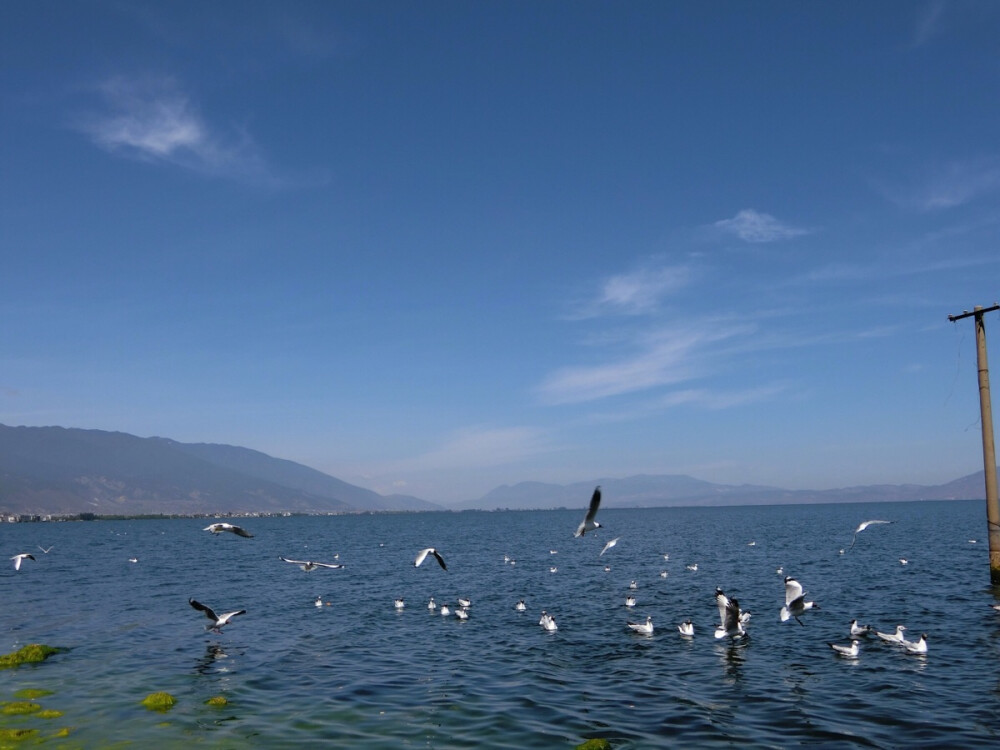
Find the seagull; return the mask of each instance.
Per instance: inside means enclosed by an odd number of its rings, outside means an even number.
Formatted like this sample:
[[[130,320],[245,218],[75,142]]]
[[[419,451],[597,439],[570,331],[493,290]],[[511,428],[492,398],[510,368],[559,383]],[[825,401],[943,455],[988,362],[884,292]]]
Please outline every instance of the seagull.
[[[890,634],[884,633],[876,630],[875,633],[878,637],[884,641],[892,643],[901,644],[904,642],[903,632],[907,628],[903,625],[897,625],[895,632]]]
[[[221,628],[230,622],[231,619],[239,615],[245,614],[247,610],[242,610],[234,611],[218,615],[209,607],[191,598],[190,598],[189,603],[194,609],[204,612],[209,619],[212,620],[212,624],[205,628],[217,633],[221,633]]]
[[[14,562],[14,566],[15,570],[19,570],[24,559],[29,559],[33,561],[36,559],[31,553],[21,553],[9,558]]]
[[[856,541],[857,534],[863,531],[873,524],[887,524],[892,523],[892,521],[882,520],[869,520],[861,523],[854,532],[854,536],[849,550],[852,549]]]
[[[317,608],[322,608],[323,606],[323,601],[321,596],[318,596],[315,601],[314,604]]]
[[[437,608],[437,606],[435,602],[433,597],[431,597],[428,603],[427,608],[432,611]]]
[[[678,625],[678,629],[681,635],[686,636],[694,636],[694,627],[692,621],[689,619]]]
[[[629,585],[629,589],[632,590],[636,590],[637,588],[637,582],[634,580],[632,580]]]
[[[908,564],[908,560],[904,558],[900,558],[899,560],[900,564],[905,566],[906,565]]]
[[[344,567],[344,565],[337,563],[325,563],[310,561],[293,560],[279,556],[280,560],[287,563],[296,564],[300,565],[301,569],[306,572],[311,571],[317,568],[322,568],[339,569]]]
[[[610,549],[616,545],[620,538],[619,536],[608,541],[604,546],[599,556],[601,556]]]
[[[610,572],[611,570],[611,566],[609,565],[605,565],[604,570],[604,572]]]
[[[653,631],[653,624],[651,616],[647,616],[645,623],[639,623],[627,622],[627,626],[634,632],[644,635],[652,635]]]
[[[47,548],[43,548],[42,546],[38,545],[38,549],[42,551],[44,554],[48,554],[53,547],[54,545],[51,546]]]
[[[523,599],[520,599],[515,606],[515,610],[521,612],[526,611],[526,605]]]
[[[740,612],[738,601],[727,597],[719,587],[715,595],[720,615],[720,624],[715,631],[715,638],[720,639],[727,636],[735,638],[746,634],[744,627],[744,613]]]
[[[687,570],[694,572],[698,571],[698,565],[696,564],[690,564],[685,566]]]
[[[138,558],[136,557],[131,557],[127,560],[131,563],[136,563],[138,562]]]
[[[550,569],[550,573],[557,573],[558,569],[556,566],[551,566]]]
[[[916,642],[904,640],[903,639],[902,644],[909,653],[920,654],[926,654],[928,649],[926,638],[926,634],[921,634],[920,638]]]
[[[785,582],[785,606],[782,607],[779,614],[782,622],[787,621],[790,617],[794,617],[799,624],[803,624],[798,617],[807,610],[819,607],[813,602],[809,601],[805,601],[805,595],[801,585],[797,580],[787,575],[784,580]]]
[[[625,598],[625,607],[632,607],[636,606],[636,598],[630,595]]]
[[[574,537],[579,537],[584,536],[587,531],[592,531],[598,528],[601,528],[601,524],[595,520],[596,515],[601,501],[601,488],[599,484],[595,489],[592,496],[587,513],[575,532]]]
[[[660,571],[659,576],[662,578],[667,578],[669,573],[665,570],[661,570],[663,571]]]
[[[398,598],[394,600],[394,606],[396,610],[401,610],[405,608],[405,602],[403,598]]]
[[[863,636],[868,635],[872,630],[871,626],[867,625],[863,626],[859,625],[857,620],[855,619],[850,622],[850,633],[852,637]]]
[[[223,522],[217,522],[219,523],[214,523],[203,529],[203,531],[209,531],[214,534],[219,534],[222,532],[230,532],[239,536],[252,539],[253,535],[242,528],[238,526]]]
[[[424,561],[428,554],[431,554],[445,571],[447,568],[445,562],[440,554],[433,548],[425,548],[418,553],[415,559],[414,564],[415,567],[419,567]]]
[[[457,601],[462,608],[466,608],[471,607],[471,600],[467,598],[459,597]]]
[[[853,638],[849,646],[833,643],[828,644],[833,651],[839,655],[849,658],[857,658],[859,651],[859,641]]]
[[[468,612],[464,607],[460,607],[455,610],[455,614],[459,619],[464,621],[468,619]]]
[[[450,608],[448,604],[442,604],[440,607],[440,615],[445,616],[450,615]]]
[[[543,611],[539,624],[547,631],[552,632],[557,631],[557,624],[552,616]]]

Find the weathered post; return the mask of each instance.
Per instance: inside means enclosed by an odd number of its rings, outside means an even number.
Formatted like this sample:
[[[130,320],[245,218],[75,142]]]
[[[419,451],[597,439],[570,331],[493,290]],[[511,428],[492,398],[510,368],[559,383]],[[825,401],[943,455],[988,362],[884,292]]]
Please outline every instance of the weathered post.
[[[1000,309],[1000,305],[995,304],[991,307],[985,309],[977,305],[972,312],[966,311],[959,315],[949,315],[949,320],[953,322],[974,315],[977,349],[977,360],[981,415],[982,439],[985,479],[989,544],[991,583],[1000,585],[1000,501],[998,497],[997,473],[991,405],[984,319],[984,314]]]

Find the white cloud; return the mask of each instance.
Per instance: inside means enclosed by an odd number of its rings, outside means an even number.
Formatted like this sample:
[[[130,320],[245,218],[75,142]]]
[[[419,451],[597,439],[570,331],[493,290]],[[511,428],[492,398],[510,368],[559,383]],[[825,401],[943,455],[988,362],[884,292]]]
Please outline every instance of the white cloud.
[[[738,212],[733,218],[717,221],[714,225],[717,229],[735,235],[746,242],[755,243],[764,243],[787,239],[810,233],[807,230],[791,226],[781,222],[771,215],[750,209],[745,209]]]
[[[119,75],[104,82],[97,87],[104,107],[102,112],[91,114],[80,121],[79,128],[89,135],[96,144],[110,152],[146,161],[167,163],[218,176],[266,179],[266,170],[256,147],[245,133],[237,132],[225,135],[210,128],[188,96],[171,77],[131,78]]]
[[[747,326],[707,327],[689,326],[657,329],[645,334],[636,342],[639,353],[607,364],[589,365],[562,368],[549,375],[536,389],[543,402],[551,404],[579,403],[681,382],[697,377],[703,372],[707,358],[713,355],[710,345],[749,331]]]
[[[1000,189],[1000,159],[992,156],[973,159],[955,160],[931,169],[921,176],[907,180],[904,184],[889,184],[882,182],[876,186],[892,202],[904,208],[927,212],[945,210],[967,204],[982,195]]]
[[[538,428],[520,426],[505,428],[469,428],[458,431],[437,448],[415,457],[397,462],[382,471],[388,474],[401,474],[415,471],[442,470],[461,468],[498,466],[515,462],[552,449],[546,432]]]

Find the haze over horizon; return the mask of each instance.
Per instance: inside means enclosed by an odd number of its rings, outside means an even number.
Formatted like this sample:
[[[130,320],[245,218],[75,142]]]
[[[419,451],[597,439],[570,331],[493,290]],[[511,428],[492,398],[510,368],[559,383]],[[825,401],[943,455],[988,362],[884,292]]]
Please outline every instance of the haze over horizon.
[[[0,174],[0,315],[0,424],[77,427],[251,448],[379,492],[453,504],[523,480],[566,484],[602,476],[685,474],[716,483],[819,489],[881,483],[939,484],[982,469],[974,329],[971,320],[951,324],[946,316],[998,301],[1000,272],[1000,98],[1000,6],[983,2],[756,4],[549,2],[130,3],[42,1],[7,5],[0,29]],[[985,324],[996,361],[999,314],[990,313]]]

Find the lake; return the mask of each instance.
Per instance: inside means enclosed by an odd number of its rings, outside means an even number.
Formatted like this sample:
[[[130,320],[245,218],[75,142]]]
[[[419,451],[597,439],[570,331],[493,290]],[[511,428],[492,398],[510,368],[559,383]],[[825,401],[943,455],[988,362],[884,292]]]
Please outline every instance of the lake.
[[[984,501],[717,508],[601,509],[602,529],[577,540],[572,536],[589,498],[582,498],[579,510],[435,513],[239,519],[255,538],[205,533],[205,519],[0,524],[0,653],[38,642],[67,649],[41,664],[0,671],[0,702],[15,701],[24,689],[52,691],[36,701],[57,716],[0,716],[0,728],[31,728],[60,748],[120,745],[172,747],[572,748],[590,738],[607,738],[614,748],[824,745],[831,747],[997,746],[1000,741],[1000,613],[990,608],[1000,597],[990,584]],[[930,651],[921,657],[873,637],[863,638],[857,660],[837,656],[827,643],[849,643],[848,624],[855,618],[887,632],[904,623],[912,639],[926,632]],[[752,614],[745,640],[715,639],[717,585]],[[796,620],[780,621],[785,574],[796,577],[819,607]],[[221,611],[247,609],[219,634],[206,631],[209,620],[187,604],[190,597]],[[455,606],[459,596],[473,600],[467,621],[427,610],[429,598]],[[140,701],[156,690],[170,692],[178,702],[165,714],[147,710]],[[343,563],[344,569],[303,571],[278,557]],[[656,629],[650,637],[631,633],[625,625],[649,615]],[[443,571],[432,557],[414,568],[417,551],[437,547],[449,567]],[[537,624],[542,609],[554,614],[559,630],[548,633]],[[894,521],[865,529],[849,550],[857,524],[870,518]],[[7,558],[22,551],[35,554],[16,572]],[[676,626],[690,617],[695,636],[682,638]],[[632,580],[637,606],[624,607]],[[214,695],[226,697],[226,706],[205,705]],[[600,557],[603,544],[616,536],[618,544]]]

